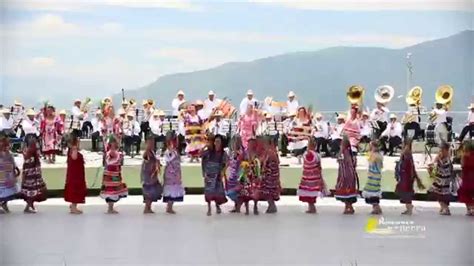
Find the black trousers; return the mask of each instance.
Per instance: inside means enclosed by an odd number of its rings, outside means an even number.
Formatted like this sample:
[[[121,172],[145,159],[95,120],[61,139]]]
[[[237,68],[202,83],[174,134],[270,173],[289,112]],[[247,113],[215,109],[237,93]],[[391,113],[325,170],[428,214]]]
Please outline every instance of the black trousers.
[[[399,136],[392,137],[385,136],[381,138],[382,150],[384,153],[385,154],[389,153],[390,156],[392,156],[395,149],[396,148],[400,146],[402,142],[402,140]],[[387,146],[387,140],[388,142],[388,149]]]
[[[141,140],[140,136],[124,136],[124,150],[126,155],[130,155],[132,145],[135,145],[136,149],[136,153],[137,155],[140,151],[140,148]]]
[[[78,129],[73,129],[72,131],[72,135],[77,138],[81,138],[82,136],[82,130]]]
[[[379,128],[380,129],[374,129],[373,139],[378,139],[380,138],[382,133],[384,132],[387,127],[387,122],[384,122],[378,121],[376,122]]]
[[[140,138],[146,138],[148,134],[150,131],[149,122],[141,122],[140,127],[141,131],[140,132]]]
[[[183,155],[186,147],[186,143],[185,136],[184,136],[180,134],[178,134],[178,150],[179,154]]]
[[[330,140],[330,153],[333,158],[337,157],[338,153],[339,153],[342,140],[340,139],[333,139],[335,140]]]
[[[328,140],[325,138],[321,137],[317,137],[315,138],[316,142],[316,151],[319,153],[324,152],[325,156],[327,156],[329,155],[328,146]]]
[[[474,138],[474,123],[470,123],[472,124],[467,125],[463,128],[459,137],[459,141],[461,141],[462,142],[467,134],[469,134],[470,138]]]
[[[99,151],[98,150],[98,146],[100,139],[100,134],[97,130],[96,132],[93,132],[91,136],[92,151],[95,152]]]
[[[162,155],[166,149],[166,136],[164,135],[153,135],[153,136],[155,143],[155,152],[159,149]]]
[[[92,123],[89,121],[85,121],[82,126],[82,135],[84,138],[89,137],[90,137],[91,134],[93,129]]]
[[[282,134],[280,145],[281,145],[280,149],[282,156],[286,156],[289,152],[287,146],[288,148],[288,138],[286,134]]]
[[[414,132],[413,140],[414,139],[418,139],[422,137],[422,134],[421,129],[419,123],[415,122],[409,122],[411,123],[407,123],[404,125],[403,136],[405,138],[407,138],[407,134],[408,130],[413,130]]]

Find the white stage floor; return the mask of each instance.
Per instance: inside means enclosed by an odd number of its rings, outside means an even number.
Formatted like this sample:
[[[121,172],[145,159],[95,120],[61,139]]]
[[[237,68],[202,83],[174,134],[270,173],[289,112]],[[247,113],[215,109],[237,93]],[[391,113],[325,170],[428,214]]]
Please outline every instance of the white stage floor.
[[[368,229],[370,207],[361,200],[356,204],[356,214],[352,216],[342,216],[342,205],[331,198],[326,198],[318,202],[318,215],[304,214],[305,206],[294,197],[283,197],[279,203],[279,213],[254,215],[228,214],[231,204],[224,205],[224,214],[207,217],[203,196],[186,196],[185,203],[176,205],[177,215],[164,214],[164,204],[155,205],[156,215],[142,215],[141,197],[134,196],[121,201],[117,208],[121,213],[117,215],[104,215],[105,203],[97,197],[88,198],[83,215],[76,216],[67,214],[67,204],[60,199],[51,199],[38,206],[39,214],[22,214],[23,201],[14,201],[11,205],[12,213],[0,215],[0,265],[158,265],[358,265],[441,265],[445,266],[474,265],[473,245],[474,241],[474,217],[464,216],[465,208],[460,204],[452,204],[452,217],[440,216],[435,202],[415,202],[416,210],[412,217],[401,216],[402,206],[396,201],[382,200],[384,222],[378,221],[377,230]],[[260,207],[262,213],[267,205],[262,203]],[[392,226],[392,231],[387,234],[387,226]]]

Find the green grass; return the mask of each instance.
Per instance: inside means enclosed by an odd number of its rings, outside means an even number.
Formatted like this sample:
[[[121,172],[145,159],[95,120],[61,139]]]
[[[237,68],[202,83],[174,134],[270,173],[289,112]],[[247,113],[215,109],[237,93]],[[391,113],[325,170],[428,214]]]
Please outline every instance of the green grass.
[[[62,190],[64,187],[66,168],[43,168],[43,176],[47,184],[49,190]],[[183,181],[186,188],[203,188],[203,181],[201,173],[201,167],[197,165],[195,166],[187,166],[182,168]],[[302,172],[301,168],[297,168],[281,167],[281,180],[283,189],[296,189],[299,184]],[[126,183],[129,188],[141,188],[140,179],[140,166],[124,166],[122,174]],[[86,176],[88,188],[95,189],[100,188],[102,176],[102,168],[86,168]],[[387,192],[393,192],[396,184],[393,170],[383,171],[382,184],[382,191]],[[323,169],[323,176],[327,184],[330,189],[334,188],[337,177],[337,169]],[[359,170],[360,184],[362,190],[367,178],[367,170]],[[420,177],[426,186],[430,184],[430,180],[426,171],[419,172]],[[94,180],[96,185],[92,186],[94,182]]]

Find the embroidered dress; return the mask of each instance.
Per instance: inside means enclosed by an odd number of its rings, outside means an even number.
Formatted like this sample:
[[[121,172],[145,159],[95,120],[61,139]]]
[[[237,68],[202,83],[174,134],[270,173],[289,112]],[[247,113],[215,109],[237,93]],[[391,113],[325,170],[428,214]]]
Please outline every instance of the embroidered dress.
[[[263,177],[260,186],[261,186],[260,190],[260,194],[259,196],[260,200],[264,200],[268,201],[271,200],[278,201],[280,198],[281,189],[280,178],[279,160],[277,155],[273,156],[270,156],[265,163],[263,167],[264,171],[263,172]]]
[[[203,131],[202,127],[203,123],[201,119],[198,115],[191,116],[190,114],[185,117],[185,130],[186,130],[185,134],[187,143],[185,151],[192,156],[197,156],[201,150],[205,147]]]
[[[202,171],[203,173],[205,186],[204,189],[205,199],[207,203],[213,201],[218,204],[222,204],[227,202],[222,178],[222,174],[227,161],[227,154],[224,152],[220,153],[207,151],[202,155]]]
[[[395,192],[397,193],[400,198],[400,202],[404,204],[411,204],[414,196],[414,191],[413,187],[415,179],[417,175],[415,168],[415,164],[414,163],[412,154],[402,154],[400,158],[399,165],[399,179],[397,183]]]
[[[474,151],[464,155],[462,168],[461,185],[458,191],[458,200],[468,205],[474,205]]]
[[[162,198],[162,194],[163,188],[158,178],[158,170],[157,165],[159,161],[154,151],[149,151],[144,155],[144,159],[142,163],[141,171],[141,175],[142,191],[144,200],[149,200],[155,202]]]
[[[78,152],[76,160],[72,159],[70,152],[68,151],[66,180],[65,185],[64,198],[66,202],[81,204],[85,203],[85,198],[87,194],[87,191],[85,175],[84,159],[82,154]]]
[[[378,204],[382,195],[381,186],[381,182],[383,163],[383,156],[379,152],[375,153],[371,153],[368,159],[368,176],[367,181],[363,190],[362,195],[365,199],[366,203],[371,204]]]
[[[19,189],[17,177],[15,175],[15,169],[16,167],[14,159],[11,153],[7,152],[0,152],[0,202],[6,202],[18,198]]]
[[[121,167],[123,155],[120,152],[111,150],[107,152],[105,162],[106,163],[104,171],[101,191],[100,196],[108,202],[117,202],[122,198],[127,197],[128,193],[128,189],[126,185],[122,180]]]
[[[246,148],[247,150],[249,140],[253,137],[255,137],[256,129],[257,129],[258,121],[257,117],[254,115],[248,115],[246,114],[240,118],[239,123],[240,135],[242,140],[242,144],[245,150]]]
[[[316,203],[316,197],[323,197],[326,193],[326,188],[325,183],[322,176],[321,159],[319,154],[315,151],[309,150],[304,154],[303,159],[303,175],[300,182],[297,192],[300,201],[308,203]]]
[[[352,151],[357,152],[358,146],[359,143],[361,138],[360,129],[360,123],[358,119],[354,119],[352,120],[348,120],[345,124],[343,130],[344,133],[348,136]]]
[[[354,157],[351,152],[350,147],[346,147],[341,153],[341,157],[338,159],[339,165],[337,181],[335,189],[335,195],[336,199],[348,203],[354,203],[357,201],[358,189],[358,176],[356,170],[356,162]]]
[[[239,193],[239,200],[243,202],[247,202],[251,200],[259,200],[259,194],[261,178],[261,167],[260,160],[255,156],[250,155],[247,153],[245,161],[241,165],[243,172],[240,178],[240,184],[242,188]]]
[[[454,179],[453,166],[451,161],[449,157],[445,158],[436,160],[436,171],[435,175],[436,175],[435,179],[432,185],[427,192],[435,197],[437,201],[448,203],[450,202],[452,197],[450,187],[451,183]]]
[[[54,119],[49,119],[47,118],[43,120],[42,125],[42,139],[43,137],[42,146],[42,152],[45,154],[56,154],[59,149],[58,135],[57,128],[57,121]]]
[[[21,197],[26,201],[41,202],[47,200],[47,188],[45,183],[42,177],[41,169],[41,165],[39,155],[36,151],[35,153],[25,155],[24,158],[22,177],[21,192]]]
[[[295,156],[302,155],[305,151],[308,144],[308,141],[311,136],[311,121],[309,120],[294,119],[291,124],[291,128],[288,137],[289,144],[288,145],[288,150],[292,151]]]
[[[238,200],[239,192],[241,188],[239,181],[240,176],[241,172],[241,165],[242,161],[241,154],[242,153],[233,151],[230,153],[228,166],[226,170],[227,174],[226,184],[225,189],[226,187],[226,194],[232,201],[237,202]]]
[[[180,161],[180,157],[177,151],[173,151],[167,150],[165,153],[165,160],[166,164],[164,172],[163,183],[164,188],[163,189],[163,202],[182,202],[184,197],[185,191],[182,185],[181,166]]]

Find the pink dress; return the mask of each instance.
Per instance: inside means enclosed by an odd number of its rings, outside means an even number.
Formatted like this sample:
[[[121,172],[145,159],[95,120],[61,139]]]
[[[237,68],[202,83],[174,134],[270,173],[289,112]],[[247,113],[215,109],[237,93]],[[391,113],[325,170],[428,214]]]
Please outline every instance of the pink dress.
[[[346,122],[344,126],[343,132],[348,136],[350,144],[352,148],[352,151],[357,151],[357,148],[361,137],[360,130],[360,123],[358,119],[351,119]]]
[[[245,115],[241,117],[239,123],[240,135],[242,140],[242,144],[245,149],[247,149],[249,140],[253,137],[255,136],[255,131],[257,127],[258,123],[257,117],[254,115],[249,115],[245,114]]]
[[[53,118],[54,119],[50,119],[46,118],[46,119],[42,121],[42,136],[43,140],[42,147],[42,152],[45,154],[52,154],[56,153],[59,149],[58,136],[57,138],[58,133],[57,120]]]

